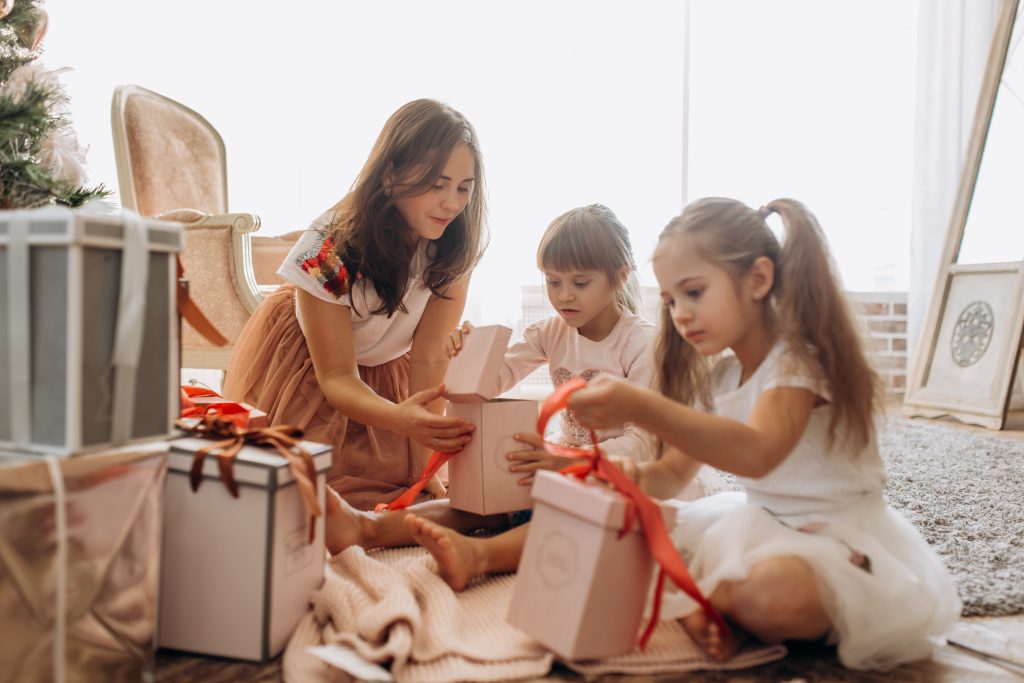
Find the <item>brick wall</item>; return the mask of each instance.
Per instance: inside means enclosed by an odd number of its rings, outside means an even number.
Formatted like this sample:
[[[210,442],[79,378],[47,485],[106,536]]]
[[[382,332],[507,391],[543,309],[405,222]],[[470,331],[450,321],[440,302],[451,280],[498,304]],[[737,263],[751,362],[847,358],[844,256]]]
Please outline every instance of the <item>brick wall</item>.
[[[856,315],[860,315],[867,335],[866,347],[885,385],[887,399],[900,400],[905,392],[907,368],[907,298],[906,292],[849,292],[851,305]],[[519,339],[523,328],[554,313],[540,285],[527,285],[522,288],[522,316],[512,338]],[[657,321],[659,299],[656,289],[647,286],[644,290],[644,314],[649,320]],[[528,387],[550,387],[550,382],[546,366],[531,374],[523,383]]]
[[[907,329],[907,292],[848,292],[853,312],[860,317],[867,336],[866,348],[885,386],[886,398],[890,400],[901,400],[905,392],[908,368]]]

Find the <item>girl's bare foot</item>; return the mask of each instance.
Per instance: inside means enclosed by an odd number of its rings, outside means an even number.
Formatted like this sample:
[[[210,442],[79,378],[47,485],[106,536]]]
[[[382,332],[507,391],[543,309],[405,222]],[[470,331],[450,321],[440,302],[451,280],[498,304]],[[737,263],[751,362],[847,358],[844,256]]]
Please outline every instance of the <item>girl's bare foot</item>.
[[[457,532],[410,513],[405,518],[405,523],[414,540],[433,556],[438,566],[438,572],[454,591],[462,591],[472,578],[482,573],[479,557],[473,539],[462,535]]]
[[[332,555],[339,553],[353,545],[363,546],[368,537],[373,520],[370,514],[357,510],[343,500],[338,493],[328,486],[326,492],[325,543],[328,550]]]
[[[737,640],[728,634],[722,634],[718,624],[707,615],[703,609],[699,609],[680,620],[685,631],[710,660],[722,662],[731,658],[736,652],[738,647]]]

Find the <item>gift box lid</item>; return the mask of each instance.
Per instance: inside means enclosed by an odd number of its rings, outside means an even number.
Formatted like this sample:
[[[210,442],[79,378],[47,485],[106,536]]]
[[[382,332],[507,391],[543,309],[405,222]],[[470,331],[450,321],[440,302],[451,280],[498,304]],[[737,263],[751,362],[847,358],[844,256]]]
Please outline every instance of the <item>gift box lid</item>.
[[[512,331],[509,327],[498,325],[473,327],[471,332],[463,336],[463,348],[450,362],[445,378],[445,397],[452,402],[478,402],[493,399],[498,395],[500,370]]]
[[[269,488],[277,488],[291,483],[294,478],[288,466],[289,461],[272,448],[245,444],[236,456],[233,466],[234,479],[237,483]],[[183,437],[169,442],[170,448],[168,463],[169,472],[187,474],[191,471],[194,455],[200,449],[215,444],[216,440],[197,437]],[[308,441],[301,441],[301,446],[307,450],[312,457],[318,473],[326,471],[332,463],[332,445]],[[218,462],[216,456],[207,456],[203,464],[203,478],[219,479]]]
[[[582,481],[574,476],[568,476],[555,472],[542,470],[537,472],[531,491],[531,495],[536,503],[543,503],[603,528],[618,530],[622,528],[625,518],[626,502],[622,495],[603,483],[592,479]],[[675,508],[656,501],[659,505],[666,528],[670,531],[675,525]],[[639,530],[639,519],[635,526]]]
[[[60,206],[48,206],[32,210],[24,214],[28,219],[27,242],[32,245],[66,245],[77,244],[101,247],[118,248],[124,243],[125,215],[121,213],[105,213],[81,209],[75,210]],[[138,216],[138,220],[146,224],[148,247],[151,251],[163,251],[178,252],[183,249],[184,237],[183,226],[179,223]],[[10,221],[20,212],[6,211],[0,213],[0,246],[6,245],[10,238]]]

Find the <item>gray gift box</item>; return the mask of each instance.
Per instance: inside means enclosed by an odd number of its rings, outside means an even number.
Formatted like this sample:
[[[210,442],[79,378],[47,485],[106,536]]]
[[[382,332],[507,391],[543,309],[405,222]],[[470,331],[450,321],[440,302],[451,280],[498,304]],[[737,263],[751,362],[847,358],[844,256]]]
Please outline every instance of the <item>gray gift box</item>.
[[[0,448],[59,455],[97,451],[122,444],[169,437],[180,406],[176,298],[176,254],[183,246],[181,225],[139,217],[131,213],[108,215],[53,206],[25,211],[0,211]],[[134,283],[125,290],[121,282]]]

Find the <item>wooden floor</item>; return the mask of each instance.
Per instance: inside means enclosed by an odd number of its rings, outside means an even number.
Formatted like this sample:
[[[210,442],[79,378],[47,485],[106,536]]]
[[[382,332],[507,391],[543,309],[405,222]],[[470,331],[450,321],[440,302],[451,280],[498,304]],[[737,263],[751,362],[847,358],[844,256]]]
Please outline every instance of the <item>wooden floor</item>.
[[[970,683],[993,682],[1024,683],[1024,665],[1015,670],[952,645],[946,645],[940,649],[932,660],[904,666],[894,671],[883,673],[850,672],[839,665],[832,651],[820,648],[793,648],[790,655],[783,661],[740,672],[694,672],[686,675],[658,676],[605,676],[598,680],[641,683],[682,680],[694,683],[834,683],[858,682],[915,683]],[[215,683],[241,681],[258,683],[282,680],[280,658],[263,665],[189,655],[182,653],[162,651],[157,654],[157,682],[162,683],[179,683],[192,682]],[[988,629],[997,636],[1009,639],[1020,651],[1024,651],[1024,615],[1006,617],[979,617],[963,619],[964,623]],[[997,432],[967,426],[952,420],[940,420],[942,424],[1008,439],[1024,441],[1024,412],[1011,414],[1005,430]],[[560,667],[543,680],[578,683],[584,679]]]

